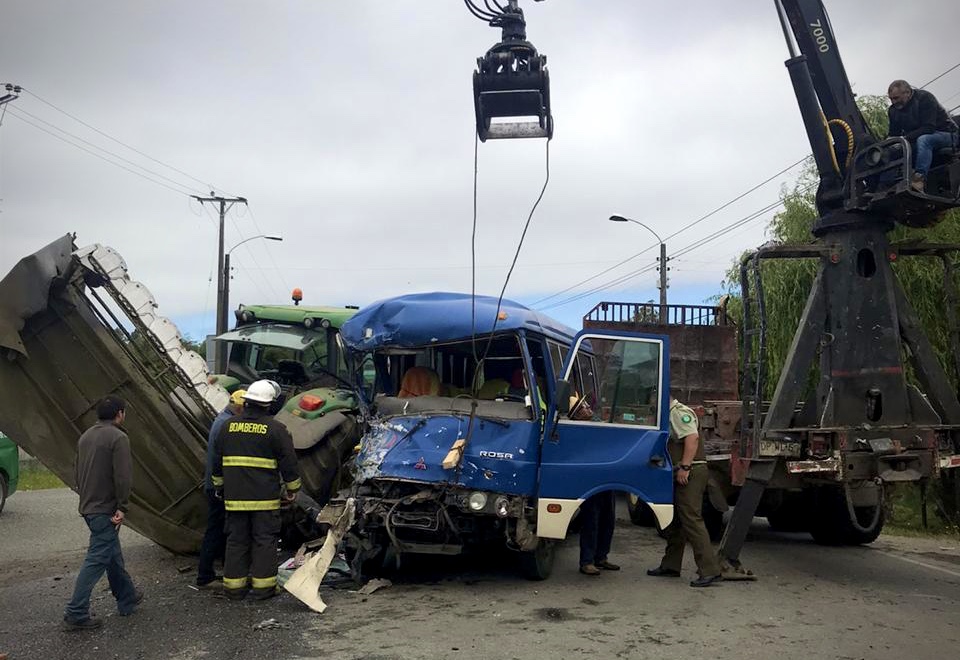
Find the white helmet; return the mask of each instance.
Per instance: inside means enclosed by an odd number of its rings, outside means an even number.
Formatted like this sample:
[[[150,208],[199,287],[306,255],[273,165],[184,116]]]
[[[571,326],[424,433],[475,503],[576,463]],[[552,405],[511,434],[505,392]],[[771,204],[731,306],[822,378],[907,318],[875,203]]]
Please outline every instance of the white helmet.
[[[247,390],[244,399],[246,401],[263,404],[268,404],[272,402],[279,396],[281,389],[278,384],[270,380],[260,380],[251,384]]]

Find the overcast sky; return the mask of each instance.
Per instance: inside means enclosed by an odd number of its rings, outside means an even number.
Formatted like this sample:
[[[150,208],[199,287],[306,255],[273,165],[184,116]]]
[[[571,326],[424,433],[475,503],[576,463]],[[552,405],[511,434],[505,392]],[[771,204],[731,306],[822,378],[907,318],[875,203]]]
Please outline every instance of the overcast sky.
[[[78,244],[107,243],[125,256],[132,275],[153,291],[162,311],[195,337],[213,329],[217,235],[214,209],[191,201],[188,194],[226,193],[249,198],[249,210],[237,205],[227,216],[227,247],[258,233],[281,234],[283,243],[250,242],[234,251],[231,308],[238,303],[287,302],[295,285],[311,304],[363,304],[388,295],[427,290],[469,291],[474,139],[471,75],[477,59],[500,34],[471,16],[459,0],[378,0],[271,2],[4,0],[0,13],[0,81],[19,84],[29,91],[11,104],[0,128],[0,277],[21,258],[67,232],[76,232]],[[550,147],[550,182],[531,226],[507,295],[573,323],[600,299],[647,301],[657,297],[655,270],[562,305],[573,296],[655,263],[655,238],[639,226],[606,222],[612,212],[640,219],[665,238],[810,152],[783,62],[787,52],[771,1],[665,3],[630,0],[525,2],[529,38],[548,57],[556,132]],[[960,61],[960,2],[835,0],[827,5],[850,79],[859,93],[883,94],[894,77],[922,84]],[[527,216],[545,178],[545,140],[491,141],[479,147],[478,291],[498,294]],[[762,243],[767,215],[671,262],[671,302],[699,303],[718,290],[723,271],[741,250]],[[773,202],[796,170],[667,242],[671,254]],[[78,137],[150,170],[137,176],[42,131],[28,121],[94,152]],[[960,103],[960,69],[929,86],[948,108]],[[171,170],[96,133],[44,101],[179,171]],[[647,248],[651,250],[581,287],[547,298]]]

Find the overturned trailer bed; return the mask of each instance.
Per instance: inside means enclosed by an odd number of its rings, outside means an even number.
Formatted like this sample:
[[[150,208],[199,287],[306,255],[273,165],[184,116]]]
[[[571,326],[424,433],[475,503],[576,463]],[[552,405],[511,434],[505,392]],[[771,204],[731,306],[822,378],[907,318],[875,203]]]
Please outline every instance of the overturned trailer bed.
[[[67,235],[20,261],[0,283],[0,429],[75,489],[74,465],[77,439],[96,419],[95,403],[106,394],[117,394],[127,402],[126,430],[130,438],[134,465],[133,488],[128,520],[131,527],[160,545],[181,554],[197,551],[205,528],[206,502],[202,488],[207,430],[215,414],[227,404],[229,394],[219,385],[209,383],[204,359],[183,347],[178,330],[169,320],[157,314],[157,306],[147,288],[128,277],[126,266],[119,254],[98,244],[77,250],[72,235]]]

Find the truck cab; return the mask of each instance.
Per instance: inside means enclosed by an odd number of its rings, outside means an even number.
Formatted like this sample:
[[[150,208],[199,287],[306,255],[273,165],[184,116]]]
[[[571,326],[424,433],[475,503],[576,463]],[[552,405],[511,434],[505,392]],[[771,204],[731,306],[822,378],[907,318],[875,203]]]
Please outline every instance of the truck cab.
[[[667,337],[598,330],[578,333],[541,314],[508,300],[454,293],[426,293],[389,298],[364,308],[341,327],[341,335],[355,368],[365,430],[353,469],[354,485],[335,499],[322,517],[331,519],[349,496],[355,498],[358,520],[347,537],[356,569],[375,567],[388,553],[457,554],[492,544],[516,550],[529,578],[544,579],[550,575],[556,542],[564,538],[580,506],[590,496],[605,491],[625,491],[645,501],[665,526],[672,518],[672,469],[666,449],[668,433],[668,342]],[[589,415],[571,414],[573,401],[577,410],[590,410]]]

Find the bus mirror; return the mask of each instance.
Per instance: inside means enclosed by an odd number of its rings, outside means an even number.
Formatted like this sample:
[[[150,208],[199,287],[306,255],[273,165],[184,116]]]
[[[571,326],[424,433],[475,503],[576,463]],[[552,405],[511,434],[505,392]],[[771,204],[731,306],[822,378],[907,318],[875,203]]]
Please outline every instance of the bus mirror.
[[[561,379],[557,381],[555,392],[555,397],[554,401],[556,409],[562,414],[566,414],[569,412],[570,404],[570,398],[571,386],[569,381]]]

